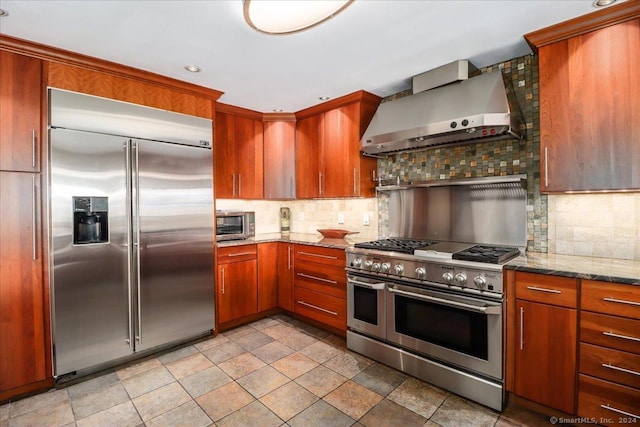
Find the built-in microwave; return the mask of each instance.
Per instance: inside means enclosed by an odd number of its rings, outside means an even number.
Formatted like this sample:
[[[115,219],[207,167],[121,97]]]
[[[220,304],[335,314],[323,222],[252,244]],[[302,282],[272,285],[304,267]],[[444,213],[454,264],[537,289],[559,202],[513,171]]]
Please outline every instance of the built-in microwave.
[[[255,212],[250,212],[246,211],[242,212],[236,211],[216,211],[216,237],[218,241],[227,240],[233,240],[244,239],[255,236]]]

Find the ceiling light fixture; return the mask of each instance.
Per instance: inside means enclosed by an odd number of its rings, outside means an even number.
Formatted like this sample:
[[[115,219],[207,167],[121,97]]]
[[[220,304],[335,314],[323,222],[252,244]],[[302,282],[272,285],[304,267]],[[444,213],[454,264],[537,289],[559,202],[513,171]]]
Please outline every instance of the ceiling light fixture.
[[[0,17],[5,17],[9,15],[9,14],[6,10],[2,9],[0,9]]]
[[[603,7],[608,6],[616,2],[618,0],[596,0],[592,2],[593,7]]]
[[[282,0],[244,0],[244,17],[247,23],[257,31],[272,35],[280,35],[291,34],[311,28],[333,17],[350,5],[355,0],[306,0],[302,1]]]
[[[322,96],[317,98],[320,100],[325,101],[330,99],[330,97],[326,96]]]
[[[280,113],[278,112],[283,112],[283,109],[273,109],[273,112]]]
[[[201,70],[198,66],[192,65],[188,65],[184,67],[187,71],[195,73],[200,72]]]

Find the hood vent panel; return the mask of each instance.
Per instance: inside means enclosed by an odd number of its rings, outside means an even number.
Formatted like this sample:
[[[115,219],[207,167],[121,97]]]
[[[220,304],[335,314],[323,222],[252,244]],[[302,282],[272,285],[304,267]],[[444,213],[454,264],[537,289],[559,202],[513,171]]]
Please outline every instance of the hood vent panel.
[[[429,146],[464,142],[477,139],[520,138],[519,130],[522,122],[519,114],[512,112],[508,99],[508,94],[501,72],[493,72],[391,101],[380,104],[361,141],[361,151],[366,154],[375,154],[413,150]]]

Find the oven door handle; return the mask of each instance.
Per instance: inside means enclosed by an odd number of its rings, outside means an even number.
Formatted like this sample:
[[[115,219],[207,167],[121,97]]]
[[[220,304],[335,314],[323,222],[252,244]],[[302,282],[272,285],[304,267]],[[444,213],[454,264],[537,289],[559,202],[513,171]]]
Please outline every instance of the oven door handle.
[[[431,296],[404,291],[389,287],[390,292],[411,297],[422,300],[436,303],[438,304],[456,308],[460,308],[469,311],[482,313],[488,315],[498,315],[502,313],[502,309],[501,305],[481,306],[476,306]]]
[[[350,278],[348,278],[348,282],[358,286],[364,287],[369,289],[378,290],[382,290],[386,287],[384,282],[374,283],[368,283],[360,281]]]

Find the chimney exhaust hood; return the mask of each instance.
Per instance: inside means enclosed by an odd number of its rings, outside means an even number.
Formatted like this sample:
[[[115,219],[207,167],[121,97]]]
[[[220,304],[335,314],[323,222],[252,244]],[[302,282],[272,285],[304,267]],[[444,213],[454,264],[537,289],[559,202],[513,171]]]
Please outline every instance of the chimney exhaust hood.
[[[504,80],[501,72],[497,69],[495,72],[483,74],[469,79],[428,90],[405,97],[380,104],[361,140],[361,152],[369,155],[416,150],[422,147],[493,139],[520,138],[521,116],[516,102],[512,104],[516,110],[511,110],[508,96],[513,96],[513,90],[505,86],[511,82]]]

